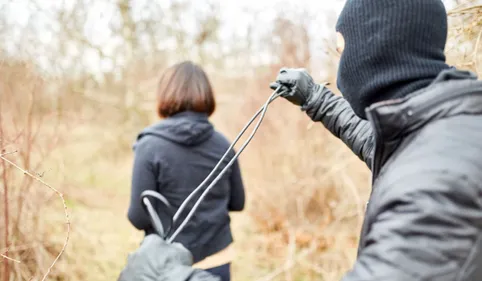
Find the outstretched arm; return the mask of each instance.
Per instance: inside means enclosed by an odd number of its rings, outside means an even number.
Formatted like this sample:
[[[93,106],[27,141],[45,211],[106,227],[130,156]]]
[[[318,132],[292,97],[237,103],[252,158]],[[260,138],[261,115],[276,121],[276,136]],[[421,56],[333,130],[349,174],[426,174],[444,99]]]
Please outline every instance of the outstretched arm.
[[[311,119],[315,122],[321,122],[332,134],[340,139],[370,168],[372,163],[374,146],[374,137],[370,123],[366,120],[362,119],[356,115],[346,100],[342,96],[337,96],[324,86],[320,85],[320,89],[312,94],[310,98],[302,108]]]
[[[374,146],[374,139],[371,126],[368,121],[362,119],[356,115],[347,101],[343,98],[335,95],[323,84],[316,84],[311,76],[304,69],[282,68],[279,73],[275,82],[269,86],[273,89],[277,89],[280,85],[285,89],[283,97],[292,103],[302,108],[313,121],[320,122],[334,135],[339,138],[363,161],[371,168]]]

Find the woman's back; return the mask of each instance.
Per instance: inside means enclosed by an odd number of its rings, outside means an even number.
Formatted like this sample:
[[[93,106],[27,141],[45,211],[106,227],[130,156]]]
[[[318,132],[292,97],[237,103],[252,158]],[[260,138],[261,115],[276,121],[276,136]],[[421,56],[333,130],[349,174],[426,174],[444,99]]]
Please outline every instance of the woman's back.
[[[135,147],[135,159],[133,175],[133,200],[135,201],[138,194],[147,189],[153,189],[163,194],[177,210],[183,201],[208,175],[229,147],[229,142],[219,133],[215,131],[206,114],[187,111],[172,116],[142,131],[139,135]],[[229,212],[244,209],[244,191],[237,161],[210,191],[201,204],[187,226],[181,233],[176,240],[186,246],[192,253],[196,262],[227,247],[232,241]],[[136,227],[151,232],[150,221],[139,203],[132,202],[129,211],[129,218]],[[234,154],[232,151],[215,174],[215,177],[229,161]],[[178,221],[182,221],[196,200],[192,200]],[[166,221],[166,214],[160,213],[161,220]],[[199,197],[199,192],[195,198]]]
[[[160,78],[157,92],[158,96],[157,113],[163,120],[145,129],[139,134],[134,147],[135,155],[132,179],[131,201],[128,213],[129,220],[137,228],[149,234],[153,232],[150,220],[141,203],[139,195],[146,190],[154,190],[164,195],[176,210],[195,188],[207,177],[230,146],[228,141],[214,129],[208,118],[214,112],[216,104],[211,85],[207,76],[203,69],[188,60],[168,68]],[[202,265],[226,281],[230,280],[230,268],[231,259],[229,247],[233,240],[230,227],[229,211],[241,211],[244,207],[245,199],[244,188],[238,163],[236,160],[231,167],[207,194],[186,226],[175,239],[191,251],[195,263],[204,259]],[[202,192],[198,192],[178,219],[175,227],[182,222]],[[159,216],[164,225],[171,219],[166,211],[158,209]],[[229,155],[214,174],[215,177],[235,155],[231,150]],[[214,177],[207,184],[202,191],[213,181]]]

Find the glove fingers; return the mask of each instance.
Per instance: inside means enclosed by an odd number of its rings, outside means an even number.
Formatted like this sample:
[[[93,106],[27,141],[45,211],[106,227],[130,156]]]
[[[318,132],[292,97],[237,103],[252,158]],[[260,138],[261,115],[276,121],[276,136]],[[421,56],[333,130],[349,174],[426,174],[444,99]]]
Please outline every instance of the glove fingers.
[[[291,95],[292,90],[291,88],[277,82],[274,82],[270,84],[270,88],[273,90],[275,90],[281,87],[279,92],[278,90],[278,93],[284,93],[280,96],[284,96]]]
[[[286,73],[289,68],[285,67],[282,67],[279,72],[279,74],[281,74]]]
[[[277,76],[276,81],[277,82],[281,84],[285,84],[289,78],[289,68],[284,67],[282,68],[281,68]]]
[[[276,82],[272,82],[272,84],[271,82],[269,86],[272,90],[276,90],[280,85],[280,84]]]

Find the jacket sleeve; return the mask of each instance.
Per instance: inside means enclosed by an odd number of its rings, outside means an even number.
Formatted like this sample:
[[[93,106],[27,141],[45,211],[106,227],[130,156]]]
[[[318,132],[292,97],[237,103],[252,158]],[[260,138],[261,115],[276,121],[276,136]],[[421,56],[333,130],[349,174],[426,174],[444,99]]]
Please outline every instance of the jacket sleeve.
[[[366,120],[362,119],[356,115],[347,101],[342,96],[337,96],[325,87],[321,86],[322,88],[321,92],[312,96],[311,100],[302,108],[311,119],[316,122],[320,122],[335,136],[342,140],[361,160],[365,162],[370,169],[373,157],[374,143],[374,137],[372,131],[371,124]]]
[[[463,176],[452,177],[449,173],[434,180],[424,180],[432,175],[424,170],[409,176],[410,180],[401,180],[405,174],[393,180],[399,182],[383,188],[389,192],[373,194],[380,202],[373,208],[376,213],[368,211],[367,216],[370,220],[361,250],[353,268],[342,280],[347,281],[396,281],[411,280],[415,281],[430,280],[450,281],[455,280],[479,280],[482,272],[480,265],[482,254],[480,250],[482,246],[481,235],[482,207],[480,201],[480,193],[477,189],[477,185],[464,180]]]
[[[231,187],[230,192],[229,211],[243,211],[245,204],[245,191],[238,160],[236,160],[232,166],[232,172],[230,176],[230,181]]]
[[[157,184],[157,175],[156,166],[152,159],[152,150],[148,138],[146,137],[135,145],[134,160],[132,173],[131,190],[130,205],[128,211],[128,218],[134,227],[140,230],[148,230],[151,226],[151,221],[141,202],[140,197],[141,193],[147,190],[156,190]]]

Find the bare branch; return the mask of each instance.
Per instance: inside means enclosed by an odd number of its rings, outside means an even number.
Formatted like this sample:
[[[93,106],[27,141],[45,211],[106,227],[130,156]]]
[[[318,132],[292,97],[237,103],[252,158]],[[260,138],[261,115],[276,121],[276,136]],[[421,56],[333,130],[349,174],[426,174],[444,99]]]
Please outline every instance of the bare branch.
[[[0,156],[5,156],[13,154],[18,152],[16,149],[15,151],[7,152],[0,154]]]
[[[450,16],[458,14],[466,13],[470,12],[474,12],[472,11],[475,10],[482,8],[482,4],[478,4],[480,5],[475,5],[467,7],[459,8],[454,9],[448,12],[449,17]]]
[[[482,29],[478,34],[475,45],[474,50],[473,56],[473,60],[475,67],[477,73],[481,73],[479,71],[478,54],[478,51],[481,38],[482,34]]]
[[[19,261],[14,259],[7,256],[3,254],[0,254],[0,258],[1,256],[2,258],[13,262],[20,263],[22,262]]]
[[[13,162],[4,157],[4,155],[0,155],[0,158],[15,168],[23,173],[23,174],[28,176],[37,181],[43,185],[47,187],[58,195],[62,202],[64,209],[65,217],[66,221],[67,229],[66,237],[62,249],[56,257],[51,265],[47,270],[47,271],[41,280],[42,281],[46,280],[52,269],[64,252],[68,244],[70,237],[70,219],[66,202],[62,193],[43,180],[39,177],[26,170],[23,169]]]

